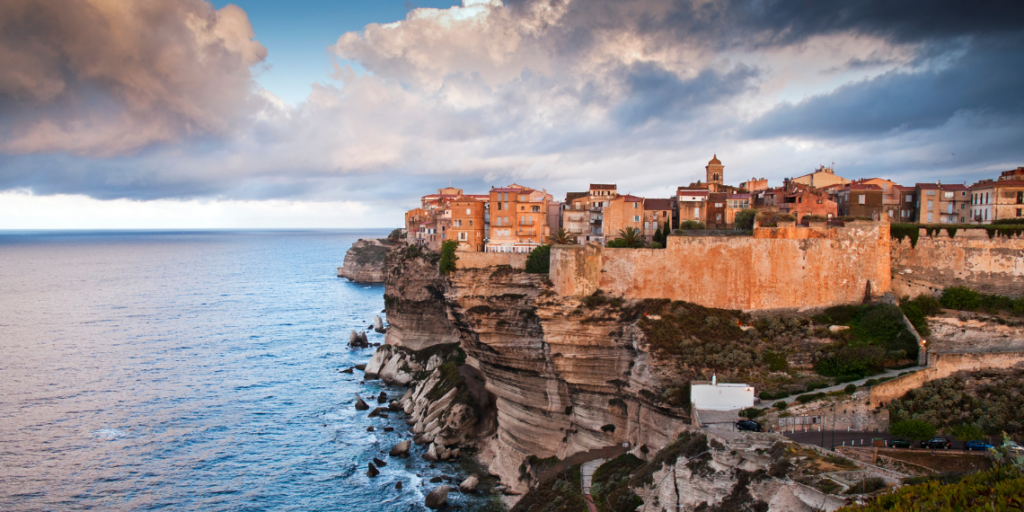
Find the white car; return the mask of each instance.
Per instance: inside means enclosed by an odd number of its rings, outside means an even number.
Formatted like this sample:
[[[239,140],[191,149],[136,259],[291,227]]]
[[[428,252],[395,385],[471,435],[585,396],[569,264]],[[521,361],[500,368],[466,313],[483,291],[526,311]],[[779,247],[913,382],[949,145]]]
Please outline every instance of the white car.
[[[1024,447],[1022,447],[1015,442],[1011,441],[1007,441],[1004,445],[1004,447],[1013,452],[1020,453],[1024,453]]]

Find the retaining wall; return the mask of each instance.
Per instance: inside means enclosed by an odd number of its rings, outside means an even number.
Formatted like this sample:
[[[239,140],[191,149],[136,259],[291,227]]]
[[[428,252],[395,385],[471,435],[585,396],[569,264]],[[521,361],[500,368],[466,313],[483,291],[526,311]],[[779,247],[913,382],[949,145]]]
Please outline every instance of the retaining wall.
[[[515,269],[525,269],[526,261],[528,254],[518,253],[456,252],[457,258],[456,269],[483,268],[504,265],[509,265]]]
[[[952,239],[944,229],[930,238],[922,228],[917,244],[913,247],[910,240],[905,238],[899,242],[893,241],[891,245],[892,289],[897,296],[916,296],[922,293],[938,294],[948,286],[965,286],[983,293],[1017,297],[1024,295],[1024,237],[1007,238],[997,235],[990,239],[985,229],[958,229]]]
[[[872,387],[870,396],[869,405],[875,407],[887,404],[893,400],[901,397],[909,391],[921,387],[927,382],[948,377],[959,371],[977,371],[987,369],[1007,369],[1019,365],[1024,365],[1024,352],[949,353],[928,353],[929,366],[922,370],[890,380]]]

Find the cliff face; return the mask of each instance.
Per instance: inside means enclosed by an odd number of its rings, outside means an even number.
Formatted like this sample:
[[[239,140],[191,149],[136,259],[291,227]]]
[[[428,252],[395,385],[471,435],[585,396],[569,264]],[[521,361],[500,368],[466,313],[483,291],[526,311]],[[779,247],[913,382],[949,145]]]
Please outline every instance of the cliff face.
[[[545,275],[524,274],[506,266],[460,270],[449,276],[440,276],[429,260],[397,256],[390,258],[385,277],[389,329],[386,342],[366,370],[396,383],[410,382],[411,376],[426,366],[422,362],[427,353],[457,343],[464,353],[463,379],[473,399],[474,421],[460,421],[462,431],[472,426],[480,459],[514,491],[526,491],[532,482],[526,458],[566,457],[579,452],[627,443],[632,447],[647,445],[654,451],[674,439],[689,421],[688,411],[662,403],[659,396],[665,388],[682,384],[673,364],[656,362],[648,353],[643,334],[632,319],[625,320],[606,308],[584,308],[578,299],[557,297]],[[443,432],[446,428],[443,418],[431,425],[429,420],[413,428],[435,437],[457,438],[459,433]],[[431,416],[426,403],[407,407],[414,420]],[[419,396],[430,377],[426,381],[414,382],[414,394]]]
[[[384,269],[386,257],[389,251],[396,247],[386,239],[360,239],[347,251],[344,259],[343,266],[338,268],[338,277],[343,277],[355,282],[378,283],[384,282]]]

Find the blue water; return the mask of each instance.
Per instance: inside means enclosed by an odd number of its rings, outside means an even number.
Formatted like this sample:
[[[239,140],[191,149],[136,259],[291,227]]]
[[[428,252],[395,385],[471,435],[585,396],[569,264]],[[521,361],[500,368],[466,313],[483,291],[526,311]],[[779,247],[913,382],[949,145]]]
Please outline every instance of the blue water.
[[[430,469],[420,457],[391,461],[376,479],[365,477],[366,463],[409,435],[401,417],[368,419],[352,407],[355,392],[368,398],[382,390],[398,396],[405,390],[383,388],[377,381],[361,383],[361,372],[342,374],[338,370],[368,361],[373,349],[348,349],[349,330],[366,328],[383,307],[382,286],[350,283],[335,276],[352,241],[386,232],[326,231],[200,231],[196,232],[0,232],[0,510],[302,510],[420,510],[432,476],[457,474],[450,464]],[[474,508],[455,492],[450,501]],[[383,342],[383,336],[370,332],[370,342]],[[387,424],[397,428],[392,434],[380,431]],[[392,489],[401,479],[403,491]]]

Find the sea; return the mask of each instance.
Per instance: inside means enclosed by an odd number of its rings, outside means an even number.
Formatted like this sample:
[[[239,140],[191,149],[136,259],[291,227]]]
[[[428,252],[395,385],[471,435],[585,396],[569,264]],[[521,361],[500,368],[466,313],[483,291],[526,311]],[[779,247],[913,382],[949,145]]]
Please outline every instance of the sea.
[[[401,415],[373,419],[353,408],[356,394],[374,405],[381,390],[394,399],[406,391],[339,371],[368,361],[375,349],[352,349],[347,346],[351,330],[368,331],[370,343],[383,343],[383,336],[369,329],[375,314],[383,317],[383,285],[352,283],[335,276],[347,250],[358,238],[383,237],[388,231],[321,230],[215,231],[0,231],[0,511],[126,510],[271,511],[420,511],[435,476],[450,478],[456,486],[473,468],[470,462],[429,464],[417,454],[404,460],[386,456],[392,445],[411,437]],[[479,510],[489,500],[459,493],[455,487],[448,503],[464,510]],[[374,479],[365,474],[374,456],[388,462]]]

